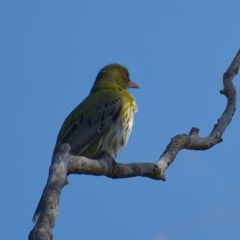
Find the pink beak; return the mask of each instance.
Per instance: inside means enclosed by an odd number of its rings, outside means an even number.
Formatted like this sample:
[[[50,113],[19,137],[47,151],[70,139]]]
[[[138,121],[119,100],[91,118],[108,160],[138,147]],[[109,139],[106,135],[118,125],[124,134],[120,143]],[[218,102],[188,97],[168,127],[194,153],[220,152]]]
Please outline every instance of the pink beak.
[[[134,82],[130,80],[128,83],[128,88],[139,88],[139,86]]]

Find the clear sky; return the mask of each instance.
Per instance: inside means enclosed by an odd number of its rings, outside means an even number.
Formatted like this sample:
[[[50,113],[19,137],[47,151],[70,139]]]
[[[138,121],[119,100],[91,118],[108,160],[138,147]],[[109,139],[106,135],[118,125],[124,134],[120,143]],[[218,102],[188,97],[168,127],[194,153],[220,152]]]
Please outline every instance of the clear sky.
[[[0,219],[0,239],[26,239],[33,225],[31,220],[47,179],[52,153],[57,135],[63,121],[70,111],[87,96],[98,71],[107,64],[115,62],[120,63],[128,67],[133,80],[142,87],[138,90],[131,90],[139,105],[133,131],[127,146],[118,156],[117,162],[155,162],[163,151],[173,136],[180,133],[188,133],[192,126],[200,128],[200,136],[207,136],[225,107],[225,98],[219,94],[222,84],[222,76],[240,46],[240,2],[236,0],[130,0],[112,1],[108,0],[30,1],[4,1],[0,2],[0,115],[0,186],[1,190]],[[99,239],[110,240],[165,240],[240,239],[240,204],[239,103],[238,99],[236,114],[224,135],[222,143],[207,151],[182,151],[167,172],[167,182],[139,178],[113,180],[103,177],[81,175],[69,177],[70,184],[63,189],[54,234],[55,240],[76,239],[93,240]],[[240,92],[240,74],[235,79],[236,90]]]

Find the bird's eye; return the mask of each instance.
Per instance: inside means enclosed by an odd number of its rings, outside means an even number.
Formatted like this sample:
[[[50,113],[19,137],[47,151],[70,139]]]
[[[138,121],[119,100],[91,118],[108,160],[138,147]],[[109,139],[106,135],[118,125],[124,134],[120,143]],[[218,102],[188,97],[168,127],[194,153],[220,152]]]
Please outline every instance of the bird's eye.
[[[125,82],[128,82],[129,80],[129,78],[126,74],[123,79],[124,79]]]

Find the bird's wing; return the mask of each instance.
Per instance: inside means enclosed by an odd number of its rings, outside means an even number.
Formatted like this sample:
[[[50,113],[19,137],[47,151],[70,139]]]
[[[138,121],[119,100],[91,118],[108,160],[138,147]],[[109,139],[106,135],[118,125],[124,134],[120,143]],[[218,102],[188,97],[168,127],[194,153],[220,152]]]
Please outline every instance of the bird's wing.
[[[57,143],[69,143],[71,147],[71,153],[78,155],[80,155],[100,137],[111,125],[118,117],[121,111],[122,105],[122,99],[121,95],[111,91],[100,91],[89,96],[72,111],[65,121],[59,133]]]

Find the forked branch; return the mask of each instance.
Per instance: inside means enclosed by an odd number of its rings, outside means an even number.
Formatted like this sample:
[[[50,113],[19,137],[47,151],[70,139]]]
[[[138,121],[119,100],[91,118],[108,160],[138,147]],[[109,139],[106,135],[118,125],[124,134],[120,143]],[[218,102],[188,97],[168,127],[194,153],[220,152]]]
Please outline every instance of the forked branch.
[[[107,155],[101,157],[101,159],[90,159],[80,156],[74,156],[69,154],[70,150],[69,144],[63,144],[53,153],[53,160],[50,168],[48,180],[39,203],[33,219],[36,223],[29,235],[29,240],[48,240],[52,239],[52,232],[57,214],[57,210],[61,192],[63,187],[67,184],[67,176],[70,174],[85,174],[101,176],[106,176],[112,178],[126,178],[139,176],[151,178],[157,180],[165,180],[165,172],[167,169],[173,162],[177,155],[182,149],[197,150],[205,150],[210,148],[222,141],[222,135],[231,121],[236,109],[236,92],[233,83],[233,78],[238,72],[240,64],[240,50],[239,50],[229,67],[223,76],[223,89],[219,92],[227,97],[227,104],[225,109],[210,133],[207,137],[199,137],[199,128],[193,127],[188,134],[180,134],[175,136],[168,145],[165,150],[156,163],[131,163],[127,164],[117,163]]]

